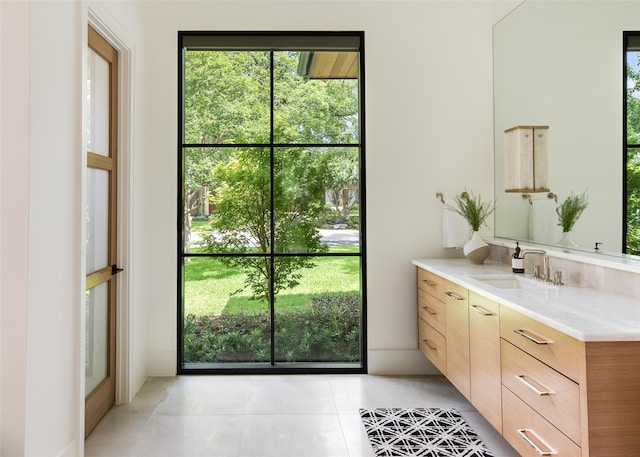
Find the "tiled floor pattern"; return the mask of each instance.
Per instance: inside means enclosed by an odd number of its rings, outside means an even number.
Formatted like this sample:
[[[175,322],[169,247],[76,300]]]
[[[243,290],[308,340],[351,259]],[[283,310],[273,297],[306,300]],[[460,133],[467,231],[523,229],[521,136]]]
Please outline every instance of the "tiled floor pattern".
[[[360,375],[270,375],[266,376],[181,376],[174,378],[149,378],[131,404],[115,406],[85,441],[85,456],[135,457],[272,457],[374,457],[359,416],[359,408],[394,407],[449,407],[458,409],[496,457],[518,457],[516,453],[444,377],[395,377]]]

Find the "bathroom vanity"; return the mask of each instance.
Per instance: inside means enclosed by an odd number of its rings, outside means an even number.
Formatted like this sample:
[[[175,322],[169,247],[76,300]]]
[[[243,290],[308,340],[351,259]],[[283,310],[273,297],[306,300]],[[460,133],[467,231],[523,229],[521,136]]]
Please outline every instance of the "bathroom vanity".
[[[436,259],[432,260],[413,260],[417,273],[418,347],[427,357],[522,456],[552,455],[578,457],[631,457],[640,455],[640,303],[637,298],[571,284],[554,286],[511,271],[504,263],[474,265],[463,259]]]

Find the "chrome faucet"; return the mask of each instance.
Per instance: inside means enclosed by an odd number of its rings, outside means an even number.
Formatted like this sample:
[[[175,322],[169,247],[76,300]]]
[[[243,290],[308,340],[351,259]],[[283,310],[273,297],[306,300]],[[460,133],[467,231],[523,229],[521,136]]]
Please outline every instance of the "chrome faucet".
[[[521,251],[520,258],[524,259],[526,254],[539,254],[543,256],[543,271],[541,275],[540,273],[538,264],[534,267],[534,279],[540,279],[546,282],[551,280],[550,270],[549,263],[549,257],[546,252],[546,251],[538,249],[526,249]]]

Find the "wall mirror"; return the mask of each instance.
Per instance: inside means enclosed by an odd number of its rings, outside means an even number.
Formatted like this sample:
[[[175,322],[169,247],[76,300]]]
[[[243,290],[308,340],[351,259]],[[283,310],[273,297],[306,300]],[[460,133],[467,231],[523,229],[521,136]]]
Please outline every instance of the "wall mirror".
[[[494,100],[495,188],[496,205],[494,228],[496,237],[542,244],[550,246],[558,245],[562,232],[557,228],[556,203],[545,204],[549,199],[548,192],[530,193],[524,199],[522,193],[505,192],[505,130],[520,125],[548,125],[548,182],[551,193],[555,195],[560,203],[569,195],[587,192],[590,204],[576,223],[571,235],[575,250],[593,252],[597,241],[601,253],[620,256],[622,251],[623,211],[623,31],[640,30],[640,1],[537,1],[527,0],[519,5],[494,26]],[[556,227],[557,233],[541,237],[535,226],[545,219]],[[531,216],[542,214],[537,220]]]

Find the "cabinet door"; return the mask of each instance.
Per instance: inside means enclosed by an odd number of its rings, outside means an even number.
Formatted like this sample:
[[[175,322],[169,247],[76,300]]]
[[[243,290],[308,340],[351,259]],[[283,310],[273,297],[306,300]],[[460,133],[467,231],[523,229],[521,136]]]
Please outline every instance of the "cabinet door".
[[[470,290],[469,295],[469,330],[471,397],[471,402],[482,415],[500,432],[502,432],[501,395],[500,331],[499,320],[499,304]]]
[[[450,282],[446,282],[445,286],[446,304],[446,331],[447,353],[447,377],[458,390],[468,399],[470,399],[470,376],[469,353],[469,324],[468,301],[468,290],[465,288]]]

